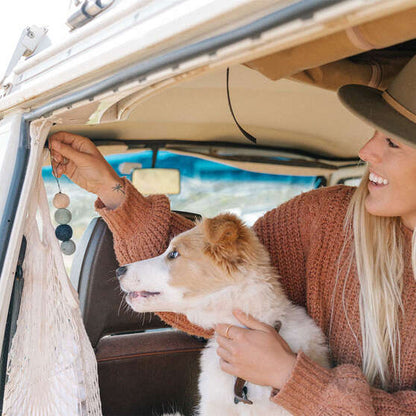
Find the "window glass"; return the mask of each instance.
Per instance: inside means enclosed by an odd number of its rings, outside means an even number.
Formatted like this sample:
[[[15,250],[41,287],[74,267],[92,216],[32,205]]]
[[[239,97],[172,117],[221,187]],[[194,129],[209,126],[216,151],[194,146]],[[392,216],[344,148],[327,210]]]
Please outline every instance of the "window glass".
[[[175,168],[180,170],[181,178],[181,194],[170,196],[172,209],[197,213],[209,217],[214,216],[221,212],[232,212],[240,216],[248,225],[252,225],[261,215],[302,192],[312,189],[315,184],[316,177],[284,176],[249,172],[223,164],[195,157],[180,155],[165,151],[159,151],[156,168]],[[71,202],[68,209],[72,212],[72,219],[70,223],[74,233],[73,238],[77,246],[86,228],[93,217],[98,216],[93,207],[96,196],[81,189],[64,176],[59,181],[62,191],[70,196]],[[126,162],[140,164],[142,168],[150,168],[152,161],[152,151],[143,151],[138,153],[113,155],[106,158],[121,177],[120,166]],[[43,173],[51,209],[52,218],[56,209],[52,205],[53,196],[58,192],[58,186],[50,167],[44,167]],[[73,256],[64,256],[66,266],[69,271]],[[75,256],[81,255],[76,251]],[[126,176],[131,179],[131,174]]]
[[[208,160],[166,152],[160,152],[156,166],[160,168],[179,168],[181,173],[181,194],[170,196],[172,209],[194,212],[209,217],[214,216],[221,212],[232,212],[240,216],[247,224],[251,225],[264,213],[296,195],[314,187],[315,177],[284,176],[251,172]],[[143,156],[142,168],[151,167],[151,151]]]

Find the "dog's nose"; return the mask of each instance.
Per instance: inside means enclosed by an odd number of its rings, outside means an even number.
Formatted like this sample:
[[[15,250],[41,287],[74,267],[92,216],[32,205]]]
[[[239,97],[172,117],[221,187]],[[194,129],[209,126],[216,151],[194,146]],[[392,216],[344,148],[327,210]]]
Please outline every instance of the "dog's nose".
[[[127,270],[127,267],[126,266],[122,266],[116,269],[116,274],[117,278],[119,278],[125,274]]]

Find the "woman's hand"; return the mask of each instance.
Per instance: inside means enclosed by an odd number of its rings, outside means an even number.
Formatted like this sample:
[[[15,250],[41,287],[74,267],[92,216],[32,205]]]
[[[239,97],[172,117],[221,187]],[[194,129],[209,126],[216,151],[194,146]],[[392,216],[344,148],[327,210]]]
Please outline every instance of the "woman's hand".
[[[237,310],[233,312],[235,316],[247,329],[242,328],[225,324],[220,324],[216,325],[216,338],[219,346],[217,352],[220,358],[220,363],[221,369],[225,372],[251,382],[255,384],[269,386],[280,390],[288,380],[295,364],[296,358],[296,354],[293,353],[288,345],[272,326],[267,325],[240,311]]]
[[[114,170],[104,158],[95,145],[88,138],[65,132],[58,132],[49,137],[49,146],[51,151],[52,161],[52,168],[56,176],[61,177],[64,173],[75,183],[88,191],[98,195],[105,205],[109,208],[113,209],[120,205],[124,199],[124,185],[120,178]]]

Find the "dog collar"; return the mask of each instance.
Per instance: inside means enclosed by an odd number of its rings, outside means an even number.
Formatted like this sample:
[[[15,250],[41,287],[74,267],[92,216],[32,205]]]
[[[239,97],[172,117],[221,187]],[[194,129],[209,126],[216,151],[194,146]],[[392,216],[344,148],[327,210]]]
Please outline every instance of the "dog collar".
[[[241,402],[245,404],[253,404],[253,402],[252,401],[248,399],[247,394],[248,390],[246,385],[246,380],[243,379],[239,377],[237,377],[234,386],[234,402],[235,404],[239,404]]]

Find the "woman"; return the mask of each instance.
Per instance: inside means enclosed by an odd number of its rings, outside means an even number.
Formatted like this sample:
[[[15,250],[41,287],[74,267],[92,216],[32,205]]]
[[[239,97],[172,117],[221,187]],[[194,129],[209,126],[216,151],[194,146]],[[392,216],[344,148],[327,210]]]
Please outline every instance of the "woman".
[[[236,318],[248,329],[233,326],[219,325],[215,328],[219,346],[218,353],[223,371],[257,384],[273,386],[275,390],[271,399],[295,415],[416,415],[416,305],[416,283],[415,279],[416,253],[414,232],[416,225],[416,95],[411,85],[416,86],[416,57],[402,71],[386,93],[362,86],[345,86],[339,92],[342,101],[355,113],[377,128],[376,133],[359,152],[360,158],[368,164],[368,171],[358,189],[340,186],[316,190],[301,195],[271,211],[257,221],[254,228],[261,241],[268,249],[286,292],[295,303],[303,305],[328,337],[334,365],[330,370],[320,367],[301,352],[295,355],[273,328],[235,311]],[[59,176],[65,173],[77,184],[99,196],[95,207],[106,221],[114,235],[115,248],[119,263],[124,264],[154,256],[163,252],[172,236],[191,227],[192,223],[171,212],[167,198],[161,195],[145,198],[137,192],[127,180],[118,176],[88,139],[67,133],[57,133],[50,138],[54,168]],[[169,323],[190,333],[205,336],[213,335],[189,323],[184,317],[169,313],[160,313],[161,317]]]

